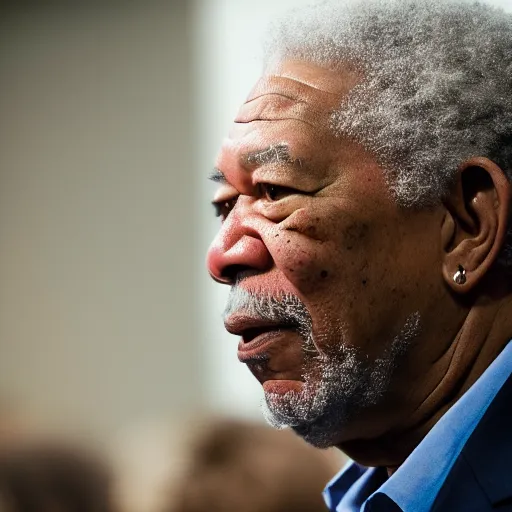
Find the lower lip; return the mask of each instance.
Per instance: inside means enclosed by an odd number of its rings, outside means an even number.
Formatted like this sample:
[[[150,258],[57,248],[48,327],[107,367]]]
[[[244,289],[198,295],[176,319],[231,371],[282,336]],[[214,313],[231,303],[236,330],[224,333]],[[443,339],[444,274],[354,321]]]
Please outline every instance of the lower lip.
[[[278,341],[283,339],[283,337],[291,333],[297,335],[292,331],[284,329],[282,330],[281,329],[266,332],[258,336],[249,342],[245,342],[241,339],[238,346],[238,357],[241,362],[244,362],[258,355],[263,355],[270,345]]]
[[[303,387],[303,382],[292,380],[268,380],[263,383],[263,389],[265,393],[270,393],[274,394],[283,395],[289,392],[300,392]]]

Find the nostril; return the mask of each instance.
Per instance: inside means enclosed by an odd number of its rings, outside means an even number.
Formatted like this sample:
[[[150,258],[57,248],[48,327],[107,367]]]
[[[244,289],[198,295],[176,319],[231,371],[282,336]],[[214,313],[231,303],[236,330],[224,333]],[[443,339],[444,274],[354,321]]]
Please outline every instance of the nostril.
[[[241,275],[245,276],[249,271],[261,273],[271,268],[273,260],[262,239],[254,236],[244,235],[231,245],[226,242],[226,237],[217,237],[210,247],[207,258],[207,264],[209,272],[213,279],[220,283],[227,284],[233,284]]]
[[[228,265],[223,269],[221,273],[221,277],[230,284],[234,284],[238,280],[239,280],[241,275],[250,271],[254,271],[249,266],[237,264],[231,264],[233,265]]]

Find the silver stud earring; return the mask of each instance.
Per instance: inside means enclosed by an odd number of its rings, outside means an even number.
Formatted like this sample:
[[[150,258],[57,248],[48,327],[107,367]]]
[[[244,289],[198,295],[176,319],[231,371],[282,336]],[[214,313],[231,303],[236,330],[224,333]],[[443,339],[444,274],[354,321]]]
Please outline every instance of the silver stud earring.
[[[458,265],[458,271],[454,274],[453,279],[455,283],[459,285],[463,285],[466,281],[466,272],[463,266],[462,265]]]

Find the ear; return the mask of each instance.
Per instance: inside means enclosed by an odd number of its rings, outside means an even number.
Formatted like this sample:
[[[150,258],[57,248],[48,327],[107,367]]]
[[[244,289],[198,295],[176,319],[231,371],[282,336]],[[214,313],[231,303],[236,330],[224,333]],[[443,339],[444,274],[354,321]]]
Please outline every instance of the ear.
[[[502,169],[489,159],[482,157],[475,157],[463,162],[458,171],[456,181],[450,194],[444,202],[447,211],[442,226],[442,241],[444,250],[443,269],[443,276],[448,285],[457,293],[466,293],[481,281],[496,260],[504,243],[510,212],[511,185]],[[464,278],[457,283],[455,279],[457,272],[464,270]]]

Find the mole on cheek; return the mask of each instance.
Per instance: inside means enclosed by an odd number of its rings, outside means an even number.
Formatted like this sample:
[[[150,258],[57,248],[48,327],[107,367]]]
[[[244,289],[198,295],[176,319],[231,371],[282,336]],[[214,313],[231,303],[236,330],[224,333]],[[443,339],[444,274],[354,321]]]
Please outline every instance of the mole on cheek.
[[[325,270],[322,270],[320,274],[320,277],[323,279],[327,278],[328,274],[329,273]]]

